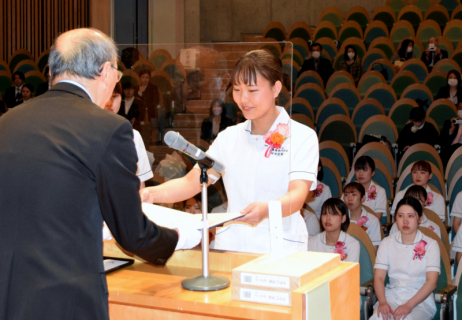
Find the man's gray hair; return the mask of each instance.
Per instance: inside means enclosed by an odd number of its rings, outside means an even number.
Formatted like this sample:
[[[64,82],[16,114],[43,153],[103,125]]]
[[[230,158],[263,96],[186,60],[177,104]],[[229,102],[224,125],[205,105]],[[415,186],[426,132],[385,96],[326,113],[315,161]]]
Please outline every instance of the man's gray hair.
[[[59,50],[57,43],[59,38],[57,38],[51,48],[48,61],[51,75],[51,79],[64,74],[90,79],[94,79],[100,75],[102,66],[105,62],[117,59],[117,48],[113,40],[103,33],[95,29],[88,29],[72,38],[72,42],[68,42],[68,47],[62,48],[61,44]]]

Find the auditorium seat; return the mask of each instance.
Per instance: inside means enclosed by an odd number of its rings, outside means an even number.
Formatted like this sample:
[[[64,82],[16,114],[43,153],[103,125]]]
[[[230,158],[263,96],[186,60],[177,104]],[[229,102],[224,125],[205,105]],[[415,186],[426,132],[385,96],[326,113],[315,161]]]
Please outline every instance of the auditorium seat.
[[[451,100],[447,99],[438,99],[433,102],[429,107],[426,114],[430,118],[434,120],[438,127],[441,132],[444,124],[444,121],[449,120],[457,117],[457,109],[455,105]]]
[[[370,21],[369,14],[369,13],[364,7],[360,6],[353,6],[347,13],[345,17],[346,22],[347,21],[354,21],[358,23],[361,27],[363,32],[366,29]]]
[[[361,99],[363,99],[366,93],[369,89],[371,87],[376,84],[381,83],[387,84],[385,79],[381,73],[377,71],[372,70],[370,71],[366,71],[362,76],[358,83],[358,86],[357,86]],[[374,50],[380,50],[378,49],[371,49]]]
[[[355,160],[361,156],[367,156],[371,157],[375,161],[380,161],[385,167],[388,173],[393,180],[396,176],[396,168],[395,161],[391,152],[385,145],[380,142],[370,142],[365,145],[361,148],[360,148],[355,157]],[[393,189],[390,189],[391,195],[393,194]]]
[[[415,37],[415,32],[414,28],[411,23],[405,20],[401,20],[396,22],[390,32],[390,38],[393,43],[395,51],[399,49],[399,45],[402,41],[403,40],[407,38],[411,38]]]
[[[447,254],[450,254],[450,244],[448,234],[446,227],[446,226],[438,215],[438,214],[428,208],[423,208],[423,212],[428,219],[436,224],[437,224],[440,229],[441,235],[441,239],[443,243],[446,250]]]
[[[307,126],[314,130],[315,130],[314,122],[308,117],[306,115],[302,114],[293,114],[295,115],[291,115],[291,119]]]
[[[139,74],[141,70],[146,69],[152,72],[155,70],[155,67],[151,61],[147,60],[143,60],[139,59],[141,60],[136,61],[134,65],[133,65],[131,69],[136,73]]]
[[[298,97],[305,99],[311,106],[315,115],[318,109],[325,99],[325,95],[324,91],[321,87],[316,84],[312,83],[306,83],[297,89],[294,96],[295,98]]]
[[[393,42],[387,37],[381,37],[374,39],[370,44],[368,49],[375,48],[381,49],[384,53],[385,54],[387,59],[388,59],[389,61],[396,51]]]
[[[392,107],[388,115],[388,117],[392,120],[395,125],[399,135],[404,126],[408,123],[409,119],[409,115],[411,110],[418,107],[418,104],[414,100],[407,98],[402,98],[395,102],[395,103]]]
[[[328,97],[330,96],[332,91],[336,86],[340,84],[347,83],[354,85],[355,85],[355,82],[353,78],[350,73],[344,70],[338,70],[333,73],[330,77],[326,85],[326,94]]]
[[[50,51],[49,49],[44,51],[43,51],[37,59],[35,60],[39,69],[40,72],[43,72],[45,68],[48,64],[48,60]]]
[[[386,5],[392,8],[395,14],[395,17],[398,17],[399,13],[404,6],[409,5],[409,1],[407,0],[387,0],[386,3]]]
[[[432,69],[432,71],[427,77],[424,81],[424,83],[430,90],[435,98],[440,88],[447,85],[447,78],[446,73],[445,73],[441,71],[433,71]]]
[[[440,157],[438,153],[434,147],[426,143],[418,143],[411,146],[403,155],[400,161],[398,169],[398,175],[400,175],[404,170],[408,166],[416,161],[424,160],[436,166],[438,172],[440,172],[436,174],[439,176],[442,187],[444,187],[443,170],[443,166]],[[436,186],[438,184],[432,183]]]
[[[349,159],[347,154],[342,146],[338,142],[334,141],[327,141],[329,140],[321,142],[320,141],[319,148],[320,157],[324,157],[329,159],[335,163],[341,177],[347,177],[350,171]]]
[[[374,21],[371,21],[365,30],[364,35],[364,42],[367,50],[368,48],[369,50],[369,46],[373,40],[380,37],[384,37],[388,38],[389,36],[389,32],[387,26],[382,21],[378,20]]]
[[[320,142],[327,141],[329,140],[338,142],[344,149],[347,154],[350,154],[350,147],[351,143],[356,144],[357,140],[357,135],[356,130],[352,121],[350,118],[344,115],[334,115],[325,120],[319,131],[318,137]]]
[[[358,38],[362,40],[363,38],[363,30],[358,22],[350,20],[351,21],[345,21],[342,25],[339,31],[338,36],[338,40],[341,45],[345,40],[352,38]]]
[[[324,22],[328,22],[332,23],[337,32],[339,30],[344,21],[343,15],[342,11],[338,8],[334,6],[332,6],[324,9],[321,13],[319,18],[318,25],[322,24]],[[315,39],[319,38],[315,36]],[[336,37],[334,40],[338,39]]]
[[[455,48],[460,40],[462,40],[462,21],[457,19],[456,20],[452,20],[448,22],[448,23],[445,27],[443,33],[443,37],[447,39],[452,43],[454,48]]]
[[[369,67],[368,71],[373,70],[380,72],[384,77],[387,83],[387,84],[391,84],[391,82],[395,75],[395,71],[394,67],[388,59],[379,59],[375,61],[374,61]]]
[[[419,98],[422,101],[427,103],[427,106],[430,106],[433,102],[433,96],[430,90],[425,85],[420,83],[416,83],[409,86],[404,90],[401,96],[401,99],[405,98],[409,98],[414,101],[418,101]]]
[[[318,85],[319,87],[324,88],[323,80],[317,72],[313,70],[307,70],[302,73],[298,78],[295,84],[295,91],[304,84],[309,83],[313,83]]]
[[[437,0],[436,3],[445,7],[450,15],[451,15],[453,11],[457,6],[461,4],[460,0]]]
[[[299,71],[301,67],[297,62],[296,60],[290,58],[286,58],[281,60],[282,64],[282,71],[287,74],[289,78],[291,81],[292,87],[295,87],[295,82],[297,78],[298,74],[298,70]]]
[[[276,40],[277,41],[286,41],[287,39],[287,33],[283,24],[277,21],[274,21],[269,23],[263,32],[264,39],[265,38],[272,38]]]
[[[8,64],[4,61],[1,61],[0,59],[0,71],[6,71],[10,72]]]
[[[315,125],[316,123],[317,133],[323,124],[330,116],[335,115],[344,115],[350,118],[350,115],[347,107],[343,101],[337,98],[327,98],[323,103],[318,110],[316,116]]]
[[[277,102],[282,106],[286,105],[286,103],[290,102],[292,98],[291,99],[292,95],[287,88],[283,85],[281,90],[277,98]]]
[[[12,72],[13,73],[17,72],[21,72],[24,74],[30,71],[39,71],[39,69],[35,62],[36,61],[25,59],[27,60],[21,60],[16,66]]]
[[[386,59],[386,57],[384,53],[381,49],[375,48],[370,48],[366,53],[362,60],[363,71],[364,70],[369,70],[370,65],[374,63],[377,60],[382,59]]]
[[[398,137],[398,133],[395,125],[392,120],[388,117],[383,115],[376,115],[369,118],[363,125],[360,132],[358,137],[358,141],[362,142],[364,135],[368,134],[371,135],[377,135],[386,137],[391,144],[396,143]]]
[[[45,77],[40,71],[36,70],[34,70],[27,72],[25,75],[25,83],[31,84],[33,86],[34,90],[34,96],[36,93],[37,89],[39,85],[47,81]]]
[[[7,88],[12,86],[13,84],[12,77],[11,79],[11,74],[9,70],[1,70],[0,73],[0,92],[2,96],[3,97]]]
[[[385,84],[375,84],[369,88],[364,97],[365,98],[373,98],[379,101],[381,104],[384,110],[386,115],[388,115],[389,111],[393,105],[397,100],[396,95],[392,88],[389,85]]]
[[[126,68],[124,63],[120,60],[118,60],[117,65],[117,69],[122,72],[123,72],[128,68]]]
[[[452,181],[456,175],[457,171],[461,168],[462,168],[462,146],[459,146],[454,152],[451,156],[449,160],[446,168],[444,177],[446,180],[446,182],[449,189],[450,184],[451,186]]]
[[[293,59],[295,65],[296,64],[300,68],[303,63],[304,59],[300,53],[291,46],[290,45],[286,45],[283,52],[281,54],[280,58],[281,60],[288,59]],[[304,42],[304,40],[298,38],[298,39],[300,42]]]
[[[11,72],[12,73],[13,73],[15,69],[17,64],[23,60],[34,60],[34,59],[31,53],[27,50],[19,49],[20,50],[16,50],[10,57],[8,61],[8,65]]]
[[[461,67],[462,70],[462,48],[460,47],[454,51],[450,57],[453,60]]]
[[[298,21],[293,24],[290,29],[288,34],[289,36],[289,40],[292,41],[292,39],[296,38],[300,38],[306,41],[306,43],[307,43],[313,39],[311,27],[304,21]]]
[[[327,158],[320,157],[323,167],[323,183],[329,186],[331,191],[332,197],[337,197],[341,195],[342,191],[342,183],[340,174],[334,162]]]
[[[400,10],[398,17],[398,21],[400,21],[404,20],[410,22],[414,29],[416,31],[423,19],[421,10],[416,6],[414,5],[407,5]]]
[[[346,105],[348,109],[351,115],[354,109],[361,99],[359,93],[359,92],[356,87],[352,84],[347,83],[343,83],[338,85],[332,90],[330,97],[333,97],[341,99]]]
[[[277,57],[280,57],[282,52],[282,48],[281,47],[282,43],[278,43],[276,39],[269,38],[265,38],[261,40],[259,44],[258,49],[265,49],[267,50]],[[234,67],[234,62],[232,66],[231,69]]]
[[[183,66],[179,61],[174,59],[171,59],[164,62],[160,69],[168,74],[174,85],[181,82],[186,80],[186,72]]]
[[[411,3],[413,5],[417,6],[421,12],[423,17],[425,14],[428,9],[434,2],[433,0],[412,0]]]
[[[402,93],[403,93],[404,89],[411,85],[419,82],[416,76],[410,71],[404,70],[400,70],[393,78],[390,84],[393,89],[395,92],[398,99],[400,99]]]
[[[440,37],[442,33],[440,27],[436,21],[432,20],[424,20],[420,25],[418,29],[416,34],[416,38],[420,40],[423,44],[427,44],[429,39],[432,37]],[[419,58],[421,57],[416,57]]]
[[[400,69],[401,70],[406,70],[411,72],[415,75],[418,80],[419,83],[422,84],[427,76],[428,72],[427,67],[420,58],[416,58],[414,59],[410,59],[404,62]]]
[[[385,5],[386,6],[380,6],[376,8],[373,12],[371,17],[371,21],[382,21],[387,27],[388,31],[390,31],[394,24],[396,20],[396,15],[393,9],[389,6]]]
[[[316,43],[316,40],[325,37],[329,38],[333,40],[337,40],[338,36],[336,27],[332,22],[328,21],[321,21],[317,25],[313,34],[314,40]]]
[[[450,16],[447,10],[444,6],[435,4],[428,8],[428,9],[425,14],[424,19],[424,20],[428,20],[430,19],[436,21],[440,27],[441,31],[441,33],[449,20]]]
[[[453,11],[451,15],[451,20],[458,19],[458,20],[462,20],[462,5],[458,5]]]
[[[153,64],[155,66],[156,70],[161,70],[161,66],[168,60],[172,59],[171,55],[170,55],[169,51],[168,51],[164,49],[157,49],[151,53],[148,60],[150,60]]]
[[[166,96],[167,92],[172,92],[173,88],[173,84],[171,79],[170,77],[165,71],[161,70],[156,70],[151,73],[151,78],[150,82],[156,85],[162,94]]]
[[[297,54],[301,58],[301,62],[300,65],[302,65],[304,60],[305,60],[309,53],[310,52],[309,47],[307,43],[304,39],[300,38],[293,38],[289,40],[293,45],[293,49],[294,55]],[[288,49],[292,48],[287,43],[284,49],[286,50],[286,48]]]
[[[438,38],[439,42],[438,47],[441,49],[445,50],[448,52],[448,56],[451,56],[453,51],[454,51],[454,47],[451,41],[448,39],[444,37],[440,37]]]
[[[461,68],[459,66],[454,60],[450,59],[443,59],[439,61],[438,61],[433,68],[432,73],[440,71],[443,72],[447,74],[447,73],[452,70],[456,70],[460,73],[461,72]]]
[[[327,58],[331,61],[335,61],[334,60],[338,52],[338,49],[336,44],[333,39],[325,37],[323,37],[318,39],[315,41],[322,45],[323,49],[322,53],[323,57]]]
[[[304,99],[299,97],[296,97],[292,99],[292,105],[290,102],[286,103],[285,108],[289,114],[293,115],[297,114],[301,114],[305,115],[310,118],[313,123],[314,121],[314,113],[311,106],[308,101]]]
[[[359,102],[355,108],[351,117],[354,124],[357,132],[360,132],[362,125],[371,117],[377,115],[385,115],[385,113],[382,106],[378,100],[371,98],[365,98]]]

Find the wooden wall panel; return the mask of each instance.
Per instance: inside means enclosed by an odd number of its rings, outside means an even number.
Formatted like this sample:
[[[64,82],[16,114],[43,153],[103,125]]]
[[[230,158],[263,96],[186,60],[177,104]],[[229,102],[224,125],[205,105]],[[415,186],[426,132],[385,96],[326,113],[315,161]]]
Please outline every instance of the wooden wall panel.
[[[12,55],[16,50],[23,49],[28,50],[36,60],[44,50],[48,50],[57,36],[64,32],[75,28],[90,27],[90,0],[0,0],[0,15],[3,19],[0,23],[0,60],[8,61]]]

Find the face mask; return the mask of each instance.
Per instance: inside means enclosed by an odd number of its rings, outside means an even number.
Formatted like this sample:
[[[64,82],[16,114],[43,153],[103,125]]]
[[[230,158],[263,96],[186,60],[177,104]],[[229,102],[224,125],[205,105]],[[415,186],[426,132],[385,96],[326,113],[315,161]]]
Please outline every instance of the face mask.
[[[222,109],[220,108],[214,108],[213,110],[213,114],[217,116],[222,114]]]
[[[459,119],[462,119],[462,110],[458,110],[457,114],[458,114]]]
[[[448,81],[448,85],[452,87],[453,87],[457,86],[458,82],[458,80],[456,79],[449,79]]]
[[[312,52],[312,56],[315,60],[316,59],[320,58],[321,54],[319,51],[316,51]]]
[[[347,54],[349,58],[349,59],[353,59],[355,55],[355,53],[351,53],[351,52]]]
[[[408,47],[406,51],[408,52],[406,53],[410,53],[414,50],[413,49],[412,47]]]

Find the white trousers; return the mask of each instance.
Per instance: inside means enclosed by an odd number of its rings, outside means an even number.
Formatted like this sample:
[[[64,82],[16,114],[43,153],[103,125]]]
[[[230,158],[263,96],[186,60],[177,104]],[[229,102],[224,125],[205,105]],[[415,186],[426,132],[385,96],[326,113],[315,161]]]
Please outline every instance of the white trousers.
[[[405,320],[432,320],[433,316],[430,312],[426,306],[421,303],[414,308],[413,309],[404,319]],[[379,317],[377,313],[378,309],[378,304],[379,306],[378,302],[374,307],[374,311],[373,315],[368,319],[371,320],[382,320],[384,319],[381,314]],[[390,307],[391,307],[393,311],[399,307],[401,305],[391,301],[387,298],[387,301]],[[394,316],[391,316],[391,319],[394,320]]]

